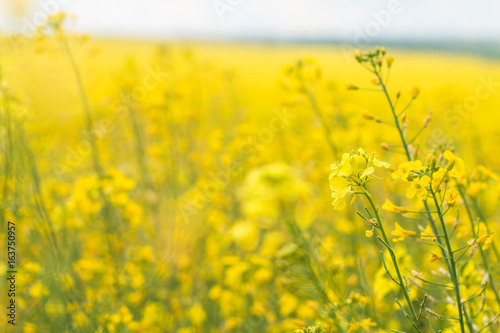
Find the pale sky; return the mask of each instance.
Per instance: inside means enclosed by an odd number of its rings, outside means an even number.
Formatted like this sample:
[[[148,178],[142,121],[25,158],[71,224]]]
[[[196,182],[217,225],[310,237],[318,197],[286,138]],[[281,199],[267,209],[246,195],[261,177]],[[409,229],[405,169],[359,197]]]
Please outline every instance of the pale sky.
[[[340,39],[351,42],[367,40],[372,41],[392,39],[425,41],[446,39],[450,41],[500,41],[500,0],[388,0],[384,1],[366,0],[335,1],[331,0],[32,0],[20,10],[16,0],[0,0],[0,32],[27,32],[42,19],[46,12],[63,11],[74,14],[79,17],[73,29],[95,35],[116,37],[177,38],[225,39],[231,38],[302,39]]]

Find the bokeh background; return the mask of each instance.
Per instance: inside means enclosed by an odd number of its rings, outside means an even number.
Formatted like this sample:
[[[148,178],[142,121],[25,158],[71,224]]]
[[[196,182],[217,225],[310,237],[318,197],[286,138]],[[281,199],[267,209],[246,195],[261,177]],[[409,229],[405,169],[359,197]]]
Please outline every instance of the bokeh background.
[[[495,1],[328,1],[277,0],[103,1],[61,0],[0,1],[1,156],[0,160],[1,216],[17,224],[17,325],[0,324],[9,332],[285,332],[322,323],[336,332],[407,331],[405,319],[393,301],[399,294],[381,265],[377,240],[365,236],[366,224],[354,213],[364,205],[359,201],[341,213],[333,210],[328,180],[330,165],[345,153],[362,147],[395,167],[405,160],[393,127],[369,119],[368,113],[387,121],[392,113],[380,92],[346,90],[346,83],[373,89],[372,76],[354,60],[355,49],[370,50],[380,44],[395,58],[388,81],[391,94],[401,93],[400,110],[411,98],[410,90],[417,85],[421,93],[406,113],[409,139],[418,134],[428,116],[432,121],[413,144],[420,158],[449,149],[463,157],[472,183],[468,193],[477,207],[477,216],[496,228],[498,194],[497,177],[500,161],[498,154],[500,91],[500,4]],[[444,280],[440,262],[429,265],[430,250],[413,238],[396,246],[402,267]],[[419,203],[405,198],[405,187],[391,179],[390,171],[379,171],[383,180],[372,186],[379,205],[388,197],[397,204],[420,209]],[[442,314],[453,314],[446,294],[412,280],[412,298],[420,300],[424,293],[434,293],[428,306]],[[463,267],[465,294],[473,294],[485,271],[471,263]],[[475,318],[478,324],[495,317],[497,307],[491,294],[486,294],[486,311]],[[397,220],[408,229],[426,225],[417,215]],[[460,240],[472,237],[462,211],[464,222],[455,226]],[[454,328],[451,323],[430,318],[435,329]],[[61,12],[68,16],[52,16],[52,29],[41,29],[49,15]],[[0,274],[5,281],[6,251],[1,252]],[[1,244],[6,242],[6,226],[2,225]],[[2,305],[9,301],[2,288]],[[392,227],[395,218],[384,215]]]

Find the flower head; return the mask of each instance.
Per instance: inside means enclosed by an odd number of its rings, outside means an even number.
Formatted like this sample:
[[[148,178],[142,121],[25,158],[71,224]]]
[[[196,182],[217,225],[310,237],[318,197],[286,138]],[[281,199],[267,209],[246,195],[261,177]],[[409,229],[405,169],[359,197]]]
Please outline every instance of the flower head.
[[[459,196],[459,192],[455,189],[451,189],[447,191],[446,196],[446,200],[447,204],[449,207],[453,207],[456,203]]]
[[[427,239],[432,241],[436,241],[436,238],[430,226],[428,225],[425,229],[421,231],[420,236],[421,239]]]
[[[417,161],[411,161],[402,163],[399,165],[397,170],[393,172],[392,177],[393,179],[397,179],[399,178],[406,181],[409,177],[412,171],[419,171],[425,168],[423,166],[421,161],[419,160],[415,160]]]
[[[395,242],[402,241],[407,237],[415,237],[416,235],[416,233],[414,231],[408,230],[403,229],[396,221],[395,225],[396,229],[390,232],[393,236],[397,236],[400,238],[394,238],[393,241]]]
[[[329,176],[330,188],[332,192],[333,203],[334,209],[339,210],[343,209],[346,204],[346,197],[354,192],[353,189],[363,186],[366,182],[372,178],[375,171],[375,167],[380,167],[389,168],[390,164],[377,160],[375,154],[369,155],[361,148],[356,151],[343,154],[341,161],[334,163],[330,167],[332,171]]]
[[[450,175],[453,177],[459,177],[460,174],[464,172],[465,168],[463,159],[455,155],[451,152],[451,151],[447,150],[443,153],[443,156],[448,162],[446,169],[450,171]]]
[[[447,174],[447,170],[443,168],[439,168],[438,170],[433,173],[432,182],[432,187],[433,191],[437,191],[439,186],[444,182],[447,182],[448,180]]]
[[[431,179],[429,176],[425,175],[420,178],[414,178],[411,182],[410,186],[407,190],[406,195],[406,197],[410,199],[415,197],[415,195],[418,199],[422,199],[422,200],[426,198],[428,193],[427,187],[430,185]]]
[[[478,234],[477,239],[475,243],[478,244],[483,244],[483,250],[487,248],[490,243],[492,243],[492,237],[490,233],[488,231],[485,223],[484,222],[480,222],[478,228]],[[475,240],[470,240],[469,243],[473,242]]]
[[[433,252],[432,251],[430,258],[429,257],[429,262],[432,263],[438,260],[441,260],[442,258],[442,256]]]
[[[387,67],[389,68],[391,67],[394,61],[394,57],[392,56],[386,56],[385,61],[386,59]]]
[[[410,91],[410,94],[412,98],[413,99],[417,98],[420,92],[420,88],[417,86],[413,86]]]
[[[405,213],[409,211],[406,208],[397,206],[393,204],[390,200],[386,199],[385,203],[382,205],[382,209],[386,210],[387,212],[396,214],[401,213]]]

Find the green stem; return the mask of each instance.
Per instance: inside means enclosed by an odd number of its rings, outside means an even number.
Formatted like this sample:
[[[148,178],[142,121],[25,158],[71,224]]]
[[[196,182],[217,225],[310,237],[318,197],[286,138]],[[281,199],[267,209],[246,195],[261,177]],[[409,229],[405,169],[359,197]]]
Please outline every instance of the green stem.
[[[474,207],[479,217],[485,224],[488,232],[490,231],[488,226],[486,217],[482,211],[476,199],[472,198],[472,200],[471,200],[474,205]],[[500,255],[498,251],[494,242],[492,243],[491,244],[492,248],[497,259],[497,261],[500,261]]]
[[[80,71],[66,39],[64,37],[60,39],[61,47],[68,58],[74,75],[76,80],[80,96],[86,119],[86,128],[90,142],[94,169],[100,181],[101,180],[105,179],[106,175],[102,166],[97,145],[97,141],[94,132],[94,122],[89,101]],[[119,266],[119,254],[113,248],[111,238],[113,234],[120,234],[118,226],[115,222],[115,215],[112,207],[102,187],[99,185],[98,192],[103,204],[103,213],[105,221],[104,225],[107,238],[108,248],[118,268]]]
[[[61,46],[69,60],[76,80],[80,96],[85,113],[86,119],[86,128],[92,149],[91,149],[94,166],[96,172],[101,179],[104,178],[104,173],[101,164],[97,147],[97,143],[93,132],[94,124],[89,103],[81,75],[78,67],[71,51],[65,38],[61,38]]]
[[[436,208],[438,212],[438,216],[443,230],[444,238],[446,244],[447,250],[449,257],[450,272],[455,293],[459,317],[458,317],[460,325],[461,331],[463,333],[465,332],[465,328],[463,316],[463,305],[461,300],[460,289],[460,284],[458,274],[456,268],[456,263],[454,257],[453,251],[450,240],[448,234],[445,222],[442,214],[441,209],[434,191],[432,191],[432,195]],[[468,320],[469,331],[473,332],[472,324]]]
[[[489,272],[488,261],[484,252],[481,245],[478,245],[480,251],[483,267],[487,273],[488,274],[489,282],[490,289],[492,290],[495,296],[497,302],[500,308],[500,297],[496,289],[493,278]],[[464,203],[464,207],[465,207],[471,224],[471,228],[474,236],[477,238],[474,225],[474,222],[471,210],[467,200],[461,187],[457,188],[461,197]]]
[[[393,104],[386,87],[385,85],[382,81],[382,79],[379,73],[376,68],[375,64],[373,64],[374,72],[377,77],[378,78],[383,91],[389,103],[393,116],[395,120],[396,127],[400,135],[408,160],[412,161],[412,158],[408,148],[408,144],[407,143],[400,124]]]
[[[461,331],[464,332],[463,314],[461,310],[462,308],[460,300],[460,292],[458,286],[458,279],[456,273],[456,268],[449,238],[446,229],[443,218],[441,214],[441,210],[436,198],[433,194],[433,198],[435,202],[439,217],[442,222],[442,224],[445,234],[444,238],[447,244],[447,251],[443,246],[442,241],[439,237],[435,240],[441,249],[444,258],[450,256],[451,259],[447,260],[446,261],[450,275],[454,281],[453,283],[457,297],[457,305],[459,309]],[[386,97],[394,117],[395,123],[397,128],[407,157],[409,161],[412,161],[413,159],[409,151],[407,142],[401,127],[398,116],[396,112],[391,99],[384,84],[381,79],[376,67],[373,63],[374,73],[380,80],[382,89]],[[430,212],[428,214],[428,218],[431,228],[435,234],[439,234],[436,224]],[[431,210],[426,200],[423,200],[426,212]],[[472,333],[472,324],[469,319],[467,322]]]
[[[364,190],[364,194],[368,200],[377,220],[380,231],[385,244],[386,244],[392,260],[397,276],[399,283],[400,288],[403,293],[409,308],[413,317],[412,325],[416,327],[417,331],[422,332],[418,316],[409,297],[409,295],[402,277],[397,261],[394,251],[391,247],[387,236],[376,207],[371,197],[364,187],[360,187]]]

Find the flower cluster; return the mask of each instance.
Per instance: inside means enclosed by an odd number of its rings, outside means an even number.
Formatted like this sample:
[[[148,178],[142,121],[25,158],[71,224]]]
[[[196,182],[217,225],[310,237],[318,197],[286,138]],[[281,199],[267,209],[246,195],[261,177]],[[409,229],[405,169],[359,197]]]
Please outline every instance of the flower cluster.
[[[359,150],[343,154],[341,161],[331,164],[330,168],[331,172],[329,178],[330,186],[331,192],[332,190],[333,205],[336,210],[342,210],[346,205],[346,201],[348,196],[353,194],[357,191],[363,191],[363,186],[373,178],[374,178],[375,167],[391,168],[389,164],[378,160],[373,152],[370,156],[361,147]]]

